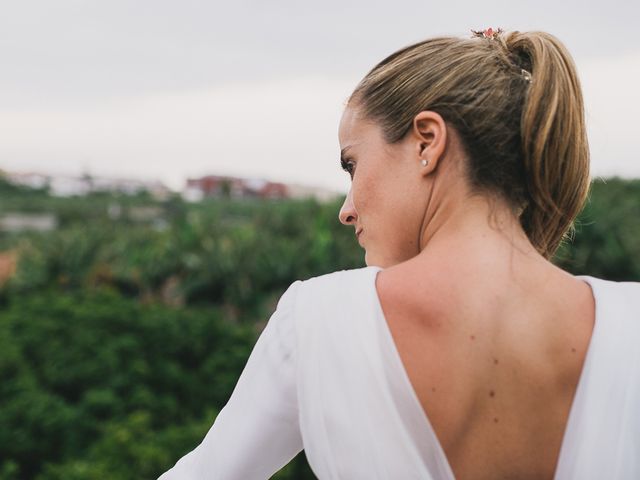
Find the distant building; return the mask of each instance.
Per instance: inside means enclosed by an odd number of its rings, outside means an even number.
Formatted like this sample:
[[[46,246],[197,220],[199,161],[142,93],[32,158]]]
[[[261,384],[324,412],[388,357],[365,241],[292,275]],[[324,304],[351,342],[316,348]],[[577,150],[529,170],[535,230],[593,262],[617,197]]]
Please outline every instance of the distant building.
[[[188,179],[182,194],[183,198],[188,201],[199,201],[205,198],[252,198],[275,199],[298,198],[314,198],[321,202],[332,200],[344,195],[337,192],[322,188],[268,181],[261,179],[247,179],[238,177],[209,175],[199,178]]]
[[[133,195],[146,192],[150,194],[155,198],[159,200],[165,200],[170,196],[171,192],[165,185],[157,181],[149,181],[133,179],[124,179],[100,177],[87,177],[91,184],[91,191],[117,192],[129,195]]]
[[[183,198],[190,201],[198,201],[204,198],[277,198],[282,199],[290,197],[287,186],[282,183],[268,181],[261,179],[249,179],[227,176],[208,175],[204,177],[192,179],[188,179],[185,189],[183,191]]]
[[[15,185],[17,185],[35,189],[41,189],[45,188],[49,186],[50,177],[46,175],[34,173],[14,173],[4,172],[4,178],[9,182]]]
[[[10,232],[33,231],[37,231],[44,232],[56,229],[58,224],[56,215],[50,214],[37,214],[19,213],[7,213],[0,216],[0,231]]]
[[[329,189],[296,184],[289,184],[287,185],[289,193],[292,198],[313,198],[320,202],[329,202],[345,196],[345,194]]]
[[[93,187],[92,183],[88,178],[76,177],[56,176],[54,177],[50,177],[49,186],[49,191],[52,195],[61,197],[78,196],[83,196],[93,192]]]
[[[230,176],[209,175],[198,178],[188,179],[181,194],[185,200],[195,202],[208,198],[258,198],[265,199],[314,198],[320,202],[327,202],[345,195],[344,194],[324,188],[270,181],[258,178],[246,178]],[[131,179],[100,177],[89,175],[71,176],[46,175],[35,173],[6,173],[5,178],[11,183],[37,189],[47,188],[52,195],[61,197],[82,196],[95,192],[111,192],[131,195],[146,191],[157,200],[167,200],[171,195],[171,190],[160,182]],[[118,217],[121,213],[114,210],[109,212],[110,217]]]
[[[4,176],[10,183],[36,189],[47,188],[52,195],[61,197],[78,196],[83,196],[93,192],[111,192],[131,195],[146,191],[158,200],[165,200],[171,195],[171,191],[161,182],[119,178],[99,177],[88,175],[77,176],[47,175],[36,173],[8,173]]]

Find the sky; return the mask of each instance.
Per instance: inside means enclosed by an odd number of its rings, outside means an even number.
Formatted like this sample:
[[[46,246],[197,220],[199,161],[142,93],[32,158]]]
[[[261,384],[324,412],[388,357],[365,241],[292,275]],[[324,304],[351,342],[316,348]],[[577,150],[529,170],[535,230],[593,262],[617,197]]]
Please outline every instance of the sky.
[[[301,0],[248,1],[154,0],[0,0],[0,168],[8,171],[99,175],[160,180],[175,189],[182,189],[186,178],[209,174],[244,176],[329,188],[346,194],[350,177],[340,169],[337,129],[345,101],[362,76],[381,59],[403,46],[436,35],[470,36],[470,29],[544,30],[558,37],[574,56],[583,90],[590,147],[592,177],[620,176],[640,178],[640,159],[637,153],[640,63],[640,2],[618,1],[448,1],[387,0],[306,2]]]

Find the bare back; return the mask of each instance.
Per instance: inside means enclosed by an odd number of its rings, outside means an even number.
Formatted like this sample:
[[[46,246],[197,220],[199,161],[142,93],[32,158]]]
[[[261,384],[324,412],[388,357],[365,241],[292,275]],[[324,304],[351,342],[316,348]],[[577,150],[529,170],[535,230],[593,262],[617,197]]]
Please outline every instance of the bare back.
[[[415,281],[416,272],[408,265],[400,265],[377,273],[376,288],[385,317],[408,376],[445,453],[456,479],[498,479],[553,478],[565,429],[595,321],[595,306],[591,286],[555,267],[549,267],[542,287],[532,279],[531,288],[514,287],[498,278],[489,278],[485,281],[458,276],[448,284],[440,274],[437,282]]]

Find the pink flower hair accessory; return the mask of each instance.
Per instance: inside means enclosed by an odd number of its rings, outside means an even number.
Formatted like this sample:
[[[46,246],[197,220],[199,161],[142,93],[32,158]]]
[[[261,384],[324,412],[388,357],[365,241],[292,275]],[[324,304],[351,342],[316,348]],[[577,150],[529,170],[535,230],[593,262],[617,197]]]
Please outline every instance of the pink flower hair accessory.
[[[497,39],[498,37],[503,31],[500,27],[499,29],[495,30],[491,27],[481,31],[476,31],[472,29],[471,32],[473,33],[472,37],[480,37],[492,39]]]

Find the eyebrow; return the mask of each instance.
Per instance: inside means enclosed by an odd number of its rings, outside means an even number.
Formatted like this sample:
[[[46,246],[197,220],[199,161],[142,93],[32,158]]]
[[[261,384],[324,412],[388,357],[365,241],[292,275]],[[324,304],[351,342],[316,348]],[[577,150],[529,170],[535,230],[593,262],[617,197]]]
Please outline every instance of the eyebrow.
[[[344,163],[345,161],[345,155],[350,148],[354,145],[350,145],[343,148],[340,153],[340,159],[341,163]]]

